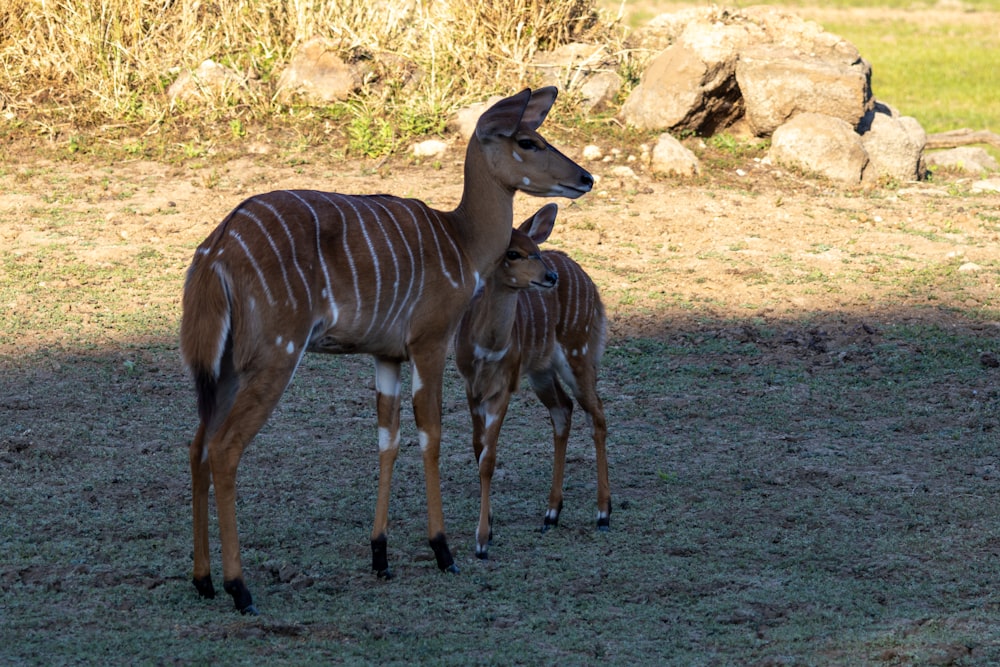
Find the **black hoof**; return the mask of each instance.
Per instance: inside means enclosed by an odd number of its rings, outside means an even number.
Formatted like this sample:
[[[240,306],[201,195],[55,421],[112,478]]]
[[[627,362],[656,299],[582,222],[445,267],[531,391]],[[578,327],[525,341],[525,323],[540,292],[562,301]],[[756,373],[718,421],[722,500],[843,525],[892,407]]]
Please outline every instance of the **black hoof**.
[[[193,584],[202,598],[211,599],[215,598],[216,593],[210,576],[205,576],[207,577],[193,579]]]
[[[447,572],[457,574],[459,571],[454,561],[446,542],[444,534],[440,534],[429,541],[431,547],[434,553],[439,569],[443,572]]]
[[[242,614],[259,615],[253,604],[252,597],[245,583],[242,579],[235,579],[230,581],[224,582],[224,589],[233,599],[235,608]]]
[[[480,560],[484,560],[484,561],[489,559],[488,552],[485,550],[481,550],[477,549],[475,553],[476,558]]]
[[[372,564],[372,569],[376,574],[379,579],[389,579],[393,578],[389,570],[387,558],[387,539],[385,535],[378,536],[378,538],[371,540]]]
[[[610,527],[608,523],[598,523],[597,528],[598,532],[610,532]]]
[[[247,607],[239,610],[241,615],[258,616],[259,613],[255,606],[252,604]]]

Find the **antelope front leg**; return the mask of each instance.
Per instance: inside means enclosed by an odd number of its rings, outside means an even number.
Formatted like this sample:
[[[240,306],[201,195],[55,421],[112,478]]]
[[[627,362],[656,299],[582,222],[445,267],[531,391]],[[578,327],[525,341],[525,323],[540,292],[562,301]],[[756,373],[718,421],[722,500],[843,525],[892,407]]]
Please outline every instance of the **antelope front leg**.
[[[475,551],[477,558],[488,559],[488,547],[492,540],[492,515],[490,499],[492,479],[495,469],[499,436],[510,398],[510,392],[504,391],[499,395],[483,401],[477,401],[470,396],[469,401],[473,424],[473,442],[479,473],[481,497],[481,507],[476,539]]]
[[[376,393],[378,428],[379,466],[379,478],[375,517],[371,534],[372,568],[378,578],[388,579],[392,577],[388,567],[387,544],[388,510],[390,498],[392,474],[399,449],[400,407],[400,362],[376,358]]]
[[[439,461],[441,430],[441,419],[442,383],[445,348],[431,352],[421,355],[414,354],[412,364],[413,407],[424,467],[428,515],[428,533],[430,545],[435,555],[438,567],[443,571],[459,573],[447,544],[441,496]]]

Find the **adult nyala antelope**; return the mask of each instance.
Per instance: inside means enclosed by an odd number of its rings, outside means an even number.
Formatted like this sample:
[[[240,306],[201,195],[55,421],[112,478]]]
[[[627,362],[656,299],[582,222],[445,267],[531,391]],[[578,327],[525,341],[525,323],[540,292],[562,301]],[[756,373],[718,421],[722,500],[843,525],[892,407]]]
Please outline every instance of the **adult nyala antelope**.
[[[498,437],[512,393],[517,390],[521,378],[526,375],[536,395],[550,412],[554,443],[553,477],[542,530],[557,525],[562,507],[562,487],[573,403],[559,382],[563,382],[591,418],[597,465],[597,528],[609,529],[611,508],[606,449],[606,423],[602,402],[596,391],[598,365],[605,346],[606,316],[596,286],[579,265],[560,251],[540,251],[537,245],[549,238],[556,216],[558,206],[549,203],[513,231],[506,254],[462,319],[455,340],[456,361],[465,383],[473,425],[473,446],[479,469],[481,489],[481,509],[476,540],[476,555],[486,559],[491,533],[490,487],[495,465]]]
[[[368,353],[374,358],[378,433],[379,482],[371,541],[373,571],[388,579],[387,530],[391,475],[399,447],[400,367],[408,359],[412,369],[412,402],[425,473],[429,539],[440,570],[458,572],[446,542],[438,466],[441,429],[442,376],[448,343],[473,294],[509,244],[515,190],[542,197],[579,197],[593,188],[592,175],[549,145],[537,131],[555,100],[558,90],[549,88],[526,89],[495,104],[481,116],[467,148],[463,195],[455,211],[438,211],[417,200],[381,195],[358,196],[314,191],[279,191],[253,196],[236,207],[197,249],[186,279],[180,337],[182,355],[196,386],[200,424],[189,450],[193,489],[194,585],[203,597],[213,598],[208,541],[208,490],[214,482],[223,562],[224,588],[242,613],[257,613],[242,572],[235,506],[237,468],[242,452],[270,415],[306,351],[329,353]]]

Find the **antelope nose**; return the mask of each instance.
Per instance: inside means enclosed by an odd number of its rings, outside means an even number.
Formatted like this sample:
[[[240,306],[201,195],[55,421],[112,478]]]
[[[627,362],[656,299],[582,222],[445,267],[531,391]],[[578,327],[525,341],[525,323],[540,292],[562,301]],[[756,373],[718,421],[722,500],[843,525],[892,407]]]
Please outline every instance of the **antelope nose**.
[[[581,177],[581,181],[584,186],[589,190],[593,188],[594,184],[594,179],[592,175],[588,172],[584,171]]]

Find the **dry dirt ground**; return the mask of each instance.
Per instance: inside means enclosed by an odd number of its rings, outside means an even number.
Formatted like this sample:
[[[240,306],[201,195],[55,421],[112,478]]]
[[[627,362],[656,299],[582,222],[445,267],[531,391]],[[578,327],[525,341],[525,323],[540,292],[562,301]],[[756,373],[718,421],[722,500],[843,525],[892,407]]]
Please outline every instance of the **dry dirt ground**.
[[[626,147],[611,161],[584,163],[599,179],[595,191],[576,201],[560,201],[560,215],[549,245],[568,251],[593,275],[608,302],[613,336],[647,333],[682,318],[864,320],[889,311],[894,317],[951,320],[966,314],[990,322],[997,309],[996,282],[1000,228],[1000,194],[976,190],[974,177],[938,173],[932,180],[871,189],[844,186],[798,174],[761,160],[758,153],[741,157],[694,146],[712,161],[701,178],[653,178]],[[147,251],[162,254],[162,279],[179,281],[194,248],[236,203],[253,193],[282,188],[312,188],[350,193],[380,192],[417,197],[440,209],[454,207],[461,195],[461,149],[455,148],[441,166],[419,165],[403,158],[381,164],[315,159],[292,166],[271,147],[256,145],[254,150],[274,152],[221,162],[208,160],[177,166],[144,161],[110,164],[78,159],[61,161],[11,153],[0,174],[1,243],[12,258],[31,257],[41,249],[86,267],[107,268]],[[3,340],[2,352],[82,339],[113,340],[117,334],[86,314],[87,303],[68,304],[64,310],[83,309],[77,327],[32,332],[31,340]],[[20,293],[4,305],[9,317],[34,318],[40,294]],[[83,276],[41,287],[52,298],[89,281]],[[526,217],[544,201],[519,195],[515,203],[517,220]],[[117,305],[129,309],[149,308],[147,300],[174,299],[177,294],[144,294],[138,289],[137,302]],[[583,162],[579,145],[565,147],[571,156]],[[176,306],[157,301],[154,312],[165,312]],[[629,165],[634,176],[615,169]],[[619,147],[603,146],[609,155]]]

